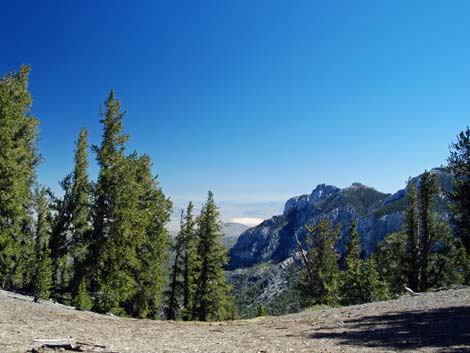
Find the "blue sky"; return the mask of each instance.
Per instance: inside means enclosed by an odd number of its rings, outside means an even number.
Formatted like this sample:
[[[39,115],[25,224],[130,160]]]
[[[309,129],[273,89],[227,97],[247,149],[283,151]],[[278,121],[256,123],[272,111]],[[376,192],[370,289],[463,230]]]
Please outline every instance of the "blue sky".
[[[34,98],[33,113],[41,119],[41,151],[45,159],[38,171],[39,181],[57,188],[57,181],[71,170],[74,141],[81,126],[89,128],[91,143],[99,143],[101,131],[98,121],[98,108],[113,87],[126,112],[125,127],[132,137],[127,149],[151,155],[164,192],[179,204],[202,200],[210,188],[221,203],[242,205],[232,216],[242,215],[244,206],[256,207],[283,201],[290,196],[309,192],[318,184],[323,182],[343,187],[359,181],[385,192],[393,192],[403,187],[406,179],[428,169],[445,163],[449,145],[470,121],[470,2],[466,1],[208,1],[40,1],[2,1],[2,19],[0,23],[0,69],[2,73],[17,69],[22,62],[32,64],[31,87]],[[96,175],[96,167],[92,165],[92,175]]]

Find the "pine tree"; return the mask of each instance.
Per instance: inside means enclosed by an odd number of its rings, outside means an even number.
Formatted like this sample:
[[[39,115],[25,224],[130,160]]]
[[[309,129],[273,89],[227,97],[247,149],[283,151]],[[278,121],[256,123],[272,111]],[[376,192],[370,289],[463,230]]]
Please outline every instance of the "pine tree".
[[[215,204],[212,192],[209,192],[207,200],[198,219],[197,233],[199,238],[197,251],[198,257],[196,264],[197,279],[196,281],[197,285],[194,298],[192,318],[196,320],[205,321],[230,319],[233,315],[233,303],[228,295],[229,287],[225,281],[224,266],[227,262],[226,250],[221,242],[222,236],[218,209]]]
[[[165,226],[170,218],[172,203],[163,193],[156,179],[152,174],[151,169],[152,164],[150,158],[146,155],[137,158],[135,153],[127,159],[130,163],[133,174],[125,173],[123,185],[126,186],[121,194],[117,199],[119,204],[126,205],[126,211],[116,209],[112,212],[120,215],[113,224],[110,232],[111,238],[120,257],[118,262],[121,267],[117,272],[124,274],[130,290],[130,295],[128,299],[122,298],[122,306],[127,314],[137,317],[156,318],[159,309],[165,274],[165,264],[168,259],[168,251],[170,239],[169,234]],[[125,201],[118,201],[121,197]]]
[[[262,317],[266,316],[266,309],[264,305],[260,304],[257,307],[257,311],[256,316],[258,317]]]
[[[78,310],[90,310],[92,307],[93,303],[88,293],[85,279],[83,278],[80,283],[77,290],[77,294],[75,296],[72,303],[76,308]]]
[[[55,199],[55,210],[56,215],[54,220],[50,242],[51,255],[53,267],[53,288],[56,293],[70,290],[76,295],[83,271],[81,268],[86,254],[87,240],[87,236],[91,228],[89,222],[91,207],[91,194],[92,186],[88,179],[88,154],[87,129],[82,129],[77,140],[75,154],[74,158],[75,164],[73,172],[65,177],[60,183],[64,192],[64,197]]]
[[[399,294],[403,292],[405,286],[407,285],[408,277],[407,267],[404,265],[409,257],[407,244],[408,236],[403,232],[388,234],[382,241],[377,244],[374,252],[371,256],[376,264],[379,275],[379,279],[386,282],[391,293],[395,294]]]
[[[430,258],[429,269],[427,278],[428,282],[428,287],[434,287],[434,288],[446,286],[453,284],[460,284],[464,282],[465,265],[465,249],[459,239],[455,239],[451,231],[449,224],[445,221],[441,221],[437,220],[435,226],[435,238],[432,242],[432,252]]]
[[[117,173],[124,161],[124,144],[128,139],[128,135],[123,132],[123,125],[122,120],[125,114],[120,109],[120,102],[115,99],[115,95],[112,89],[104,105],[105,106],[100,108],[100,115],[104,118],[99,121],[103,124],[103,133],[101,146],[92,146],[96,154],[97,163],[100,168],[97,184],[95,190],[95,201],[92,209],[93,215],[93,230],[90,241],[89,253],[87,257],[87,272],[91,275],[90,282],[93,291],[99,289],[99,281],[98,277],[100,270],[103,248],[106,242],[110,228],[110,223],[114,218],[111,206],[117,203],[111,198],[117,194],[116,190],[122,180],[119,180]]]
[[[457,141],[451,145],[450,155],[448,159],[448,167],[455,179],[452,191],[450,197],[452,202],[451,209],[453,216],[453,221],[455,225],[455,231],[457,236],[463,244],[466,250],[467,255],[470,255],[470,129],[468,128],[464,131],[460,132],[457,137]]]
[[[73,261],[73,268],[71,288],[73,292],[77,292],[77,287],[82,284],[84,274],[84,264],[88,250],[89,240],[89,236],[91,231],[90,218],[92,203],[91,197],[92,187],[88,174],[88,132],[83,127],[80,131],[76,146],[75,154],[74,158],[75,164],[72,176],[70,203],[70,228],[71,234],[70,255]]]
[[[336,305],[339,300],[339,280],[338,254],[334,247],[340,233],[340,225],[332,226],[331,220],[323,219],[315,226],[307,226],[308,234],[306,240],[306,249],[303,248],[302,244],[298,241],[299,248],[304,264],[300,289],[306,305],[313,304],[317,304]]]
[[[377,301],[390,299],[391,295],[388,284],[380,275],[377,264],[375,256],[370,256],[370,257],[361,261],[360,267],[360,281],[362,290],[361,291],[361,299],[359,303],[364,303]]]
[[[407,254],[405,263],[407,275],[408,286],[414,290],[418,290],[420,272],[419,235],[419,227],[417,209],[418,209],[416,188],[413,182],[410,180],[408,184],[406,196],[407,200],[407,209],[406,209],[404,230],[407,236],[406,251]]]
[[[46,248],[41,250],[37,256],[36,272],[34,278],[34,301],[37,302],[41,299],[48,299],[51,293],[52,279],[52,264],[50,256],[50,248]]]
[[[43,187],[36,187],[34,195],[34,209],[37,219],[35,229],[35,247],[36,261],[35,272],[33,280],[34,300],[37,301],[40,299],[48,299],[50,295],[50,291],[52,283],[52,265],[50,255],[50,250],[48,246],[52,219],[49,202],[47,195],[47,190]]]
[[[346,246],[346,255],[344,265],[344,270],[341,274],[340,279],[341,286],[340,290],[341,294],[341,303],[344,305],[358,304],[364,302],[363,293],[363,284],[361,281],[362,277],[361,270],[361,247],[359,235],[356,229],[356,222],[353,218],[348,232],[348,240]]]
[[[26,288],[31,278],[30,267],[30,260],[32,249],[31,219],[29,212],[31,197],[31,190],[35,180],[35,169],[40,161],[37,147],[38,129],[39,122],[30,112],[32,101],[31,95],[28,90],[30,66],[21,66],[18,72],[7,74],[0,79],[0,144],[1,148],[0,161],[0,288]]]
[[[170,284],[166,293],[167,301],[165,311],[165,315],[168,320],[175,320],[179,315],[179,309],[181,309],[181,317],[185,320],[191,320],[192,307],[196,283],[196,279],[195,268],[197,255],[196,253],[197,249],[195,223],[192,213],[194,205],[190,201],[185,214],[182,210],[180,225],[180,231],[176,238],[173,246],[175,257],[170,276]]]
[[[184,223],[184,229],[183,233],[184,239],[184,248],[182,252],[183,272],[183,300],[182,304],[183,310],[182,317],[185,321],[191,319],[194,296],[196,288],[196,275],[195,270],[197,258],[197,249],[198,245],[197,243],[198,239],[196,233],[196,223],[193,217],[193,206],[192,202],[189,202],[186,212]]]
[[[422,290],[429,288],[429,280],[430,260],[433,242],[436,236],[434,206],[433,198],[438,190],[436,175],[426,171],[420,176],[419,201],[419,212],[420,234],[420,278],[419,289]]]
[[[166,293],[167,298],[165,310],[165,316],[167,320],[176,320],[180,306],[180,299],[182,295],[183,289],[182,277],[184,269],[182,261],[184,246],[184,211],[181,212],[180,230],[174,242],[173,248],[175,257],[173,263],[170,275],[170,282],[169,287]]]
[[[148,155],[138,156],[136,152],[126,156],[124,145],[129,136],[124,134],[122,121],[124,113],[120,111],[120,103],[115,98],[112,90],[102,111],[104,131],[101,147],[94,147],[100,171],[95,192],[95,200],[93,208],[93,229],[85,268],[90,272],[90,289],[98,292],[94,310],[102,312],[112,311],[118,314],[153,318],[157,317],[164,275],[164,265],[168,257],[169,234],[165,227],[170,218],[171,202],[165,196],[151,170],[152,164]]]
[[[52,195],[53,207],[55,214],[49,243],[50,255],[52,263],[52,290],[54,294],[58,294],[66,290],[70,279],[70,265],[67,257],[68,253],[68,249],[67,234],[69,230],[71,214],[70,211],[71,175],[68,175],[59,183],[64,191],[64,195],[62,198],[58,198]]]

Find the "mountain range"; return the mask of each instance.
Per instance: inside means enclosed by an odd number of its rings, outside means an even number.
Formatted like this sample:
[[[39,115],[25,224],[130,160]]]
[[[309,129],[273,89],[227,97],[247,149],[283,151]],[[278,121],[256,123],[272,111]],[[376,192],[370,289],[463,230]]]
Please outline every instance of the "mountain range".
[[[290,198],[285,204],[283,213],[266,220],[259,225],[243,232],[229,252],[228,277],[239,296],[244,298],[248,292],[256,304],[267,304],[279,297],[290,285],[291,272],[296,265],[300,265],[300,260],[297,255],[298,248],[296,238],[304,243],[307,233],[306,225],[314,225],[324,218],[330,219],[335,224],[341,224],[342,233],[336,247],[340,252],[344,251],[348,228],[352,219],[356,220],[364,255],[367,256],[372,252],[379,241],[383,240],[385,235],[402,230],[406,205],[406,190],[402,189],[392,194],[383,193],[360,183],[354,183],[349,187],[342,189],[332,185],[320,184],[311,193]],[[440,192],[436,200],[437,211],[446,218],[447,194],[452,188],[452,176],[442,168],[435,168],[431,172],[436,175],[440,186]],[[410,180],[419,185],[419,176]]]

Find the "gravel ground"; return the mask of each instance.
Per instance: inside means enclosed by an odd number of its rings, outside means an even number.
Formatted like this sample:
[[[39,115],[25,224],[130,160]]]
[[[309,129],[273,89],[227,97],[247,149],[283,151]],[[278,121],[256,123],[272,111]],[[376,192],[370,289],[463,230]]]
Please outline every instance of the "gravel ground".
[[[151,352],[238,352],[242,353],[313,352],[470,352],[470,288],[422,294],[416,297],[404,296],[396,300],[338,308],[330,308],[277,317],[267,317],[229,322],[199,323],[140,320],[102,315],[90,312],[80,312],[68,307],[48,302],[33,303],[31,298],[0,290],[0,353],[23,353],[35,346],[34,339],[46,339],[72,337],[77,341],[106,345],[105,351],[142,353]]]

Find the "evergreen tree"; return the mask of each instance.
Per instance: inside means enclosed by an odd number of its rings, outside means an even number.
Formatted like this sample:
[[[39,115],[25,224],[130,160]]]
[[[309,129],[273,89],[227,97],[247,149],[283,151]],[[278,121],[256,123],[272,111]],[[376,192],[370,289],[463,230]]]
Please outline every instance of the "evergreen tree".
[[[165,317],[169,320],[176,320],[180,306],[180,297],[182,296],[183,288],[183,283],[181,278],[184,270],[182,259],[184,248],[184,212],[182,211],[181,213],[180,230],[173,244],[174,256],[175,256],[170,275],[170,282],[169,287],[166,293],[167,298],[165,310]]]
[[[256,316],[259,317],[267,316],[266,315],[266,309],[264,305],[260,304],[257,307],[257,312]]]
[[[73,261],[72,263],[73,267],[71,290],[76,293],[77,287],[83,283],[84,271],[84,263],[88,252],[89,236],[91,231],[90,220],[90,216],[92,204],[91,196],[92,190],[92,185],[89,180],[88,171],[88,133],[86,129],[82,128],[77,141],[74,159],[75,163],[74,169],[72,175],[72,179],[70,201],[70,230],[71,234],[70,255]]]
[[[169,235],[165,227],[170,217],[171,203],[164,195],[151,171],[152,164],[148,155],[138,156],[135,152],[128,156],[124,155],[128,135],[124,134],[122,120],[124,113],[120,111],[120,103],[114,97],[112,90],[102,111],[104,130],[101,147],[94,147],[100,168],[93,211],[93,227],[86,264],[86,268],[90,273],[90,289],[99,293],[95,305],[95,310],[103,312],[113,311],[118,314],[127,314],[136,317],[157,317],[164,275],[164,265],[168,256]]]
[[[168,260],[168,252],[170,237],[165,225],[170,219],[172,204],[170,200],[166,198],[151,171],[152,164],[150,158],[146,155],[137,158],[135,153],[128,158],[134,166],[134,176],[131,174],[125,177],[129,193],[124,190],[122,194],[124,200],[132,200],[132,202],[118,202],[123,205],[127,205],[131,212],[119,212],[123,217],[118,217],[111,230],[111,239],[117,242],[118,253],[126,255],[120,257],[121,268],[120,272],[124,271],[131,275],[131,279],[128,283],[132,285],[130,298],[124,301],[122,305],[127,314],[137,317],[157,318],[165,276],[165,264]],[[123,246],[119,243],[123,241],[128,244]],[[127,230],[127,225],[130,221],[131,227]],[[134,189],[134,195],[130,198],[131,194]]]
[[[7,288],[26,288],[31,278],[30,259],[33,247],[29,210],[31,199],[31,189],[35,179],[35,169],[40,160],[37,148],[38,121],[30,112],[32,101],[31,95],[28,90],[30,66],[21,66],[19,71],[5,75],[0,80],[0,144],[1,148],[0,159],[0,287]]]
[[[185,321],[191,319],[194,296],[196,288],[196,275],[195,271],[197,259],[197,249],[198,245],[197,243],[198,239],[196,233],[196,223],[193,217],[193,205],[190,201],[187,207],[185,218],[183,234],[184,238],[184,248],[182,252],[183,272],[183,300],[182,304],[183,310],[182,316]]]
[[[465,249],[459,239],[455,239],[452,234],[451,229],[448,223],[444,221],[437,221],[435,227],[436,238],[432,241],[432,252],[430,258],[428,280],[428,287],[432,287],[436,288],[453,284],[459,284],[463,283],[464,279],[466,263],[465,262]]]
[[[407,267],[404,265],[409,256],[407,244],[408,236],[403,232],[388,234],[383,240],[377,244],[374,253],[371,255],[377,265],[380,280],[386,282],[387,286],[391,293],[395,294],[399,294],[403,292],[405,286],[407,285],[408,277]]]
[[[34,300],[37,301],[40,299],[48,299],[50,295],[50,291],[52,283],[52,266],[50,256],[50,250],[48,246],[52,219],[47,191],[44,187],[36,187],[34,195],[34,210],[36,214],[35,239],[35,249],[36,261],[35,272],[33,280]]]
[[[64,191],[64,195],[62,198],[58,198],[52,195],[53,207],[55,214],[49,243],[50,255],[52,263],[52,291],[56,294],[63,292],[66,288],[70,279],[70,265],[67,257],[68,253],[67,233],[68,233],[71,215],[70,211],[71,177],[72,176],[68,175],[59,183]]]
[[[195,224],[192,213],[194,205],[190,201],[185,214],[182,210],[180,225],[180,231],[176,238],[173,246],[175,257],[170,276],[170,284],[166,293],[167,301],[165,311],[166,318],[170,320],[175,320],[179,315],[179,309],[182,309],[181,317],[185,320],[191,320],[192,307],[196,283],[196,276],[195,269],[197,254],[197,242]]]
[[[353,218],[348,233],[348,241],[346,247],[346,255],[344,269],[340,276],[340,281],[341,285],[340,290],[341,304],[346,305],[358,304],[387,299],[389,295],[387,282],[380,278],[374,256],[371,256],[367,259],[361,260],[361,245],[359,235],[356,229],[356,223]]]
[[[72,303],[76,308],[78,310],[90,310],[92,307],[93,303],[88,293],[85,279],[83,278],[80,283],[77,290],[77,294],[75,295]]]
[[[209,192],[207,200],[202,210],[197,222],[198,247],[197,250],[198,258],[196,264],[197,279],[196,280],[197,285],[194,297],[192,318],[196,320],[204,321],[229,319],[233,317],[233,303],[228,295],[229,287],[225,281],[224,266],[227,262],[226,250],[221,242],[222,236],[218,209],[215,204],[212,192]]]
[[[52,264],[50,256],[50,248],[46,248],[41,250],[37,256],[37,260],[36,269],[34,277],[34,301],[37,302],[41,299],[48,299],[51,293],[52,279]]]
[[[420,236],[420,278],[419,289],[422,290],[429,288],[429,282],[430,260],[433,242],[436,237],[434,206],[433,196],[438,192],[438,186],[435,174],[425,171],[420,177],[419,200],[419,212]]]
[[[304,264],[300,289],[306,305],[313,304],[337,305],[339,298],[339,286],[338,279],[339,275],[338,258],[338,254],[334,247],[340,233],[340,225],[332,226],[331,220],[323,219],[315,226],[307,226],[308,234],[306,240],[306,249],[303,248],[302,244],[298,241],[299,248]]]
[[[417,192],[414,183],[410,180],[408,184],[406,196],[407,200],[407,207],[405,217],[405,222],[404,229],[407,238],[406,247],[406,260],[404,264],[406,268],[408,286],[415,290],[418,290],[420,270],[420,261],[419,246],[420,242],[419,235],[419,227],[417,209],[418,209],[417,198]]]
[[[453,216],[453,220],[457,237],[461,240],[466,250],[467,255],[470,255],[470,130],[467,126],[466,130],[461,132],[457,137],[457,141],[451,145],[450,155],[448,159],[448,168],[455,178],[453,189],[450,196],[452,202],[451,209]]]
[[[341,274],[340,279],[341,286],[340,290],[341,294],[341,303],[344,305],[358,304],[363,302],[363,283],[361,283],[361,247],[359,235],[356,229],[356,222],[353,218],[348,232],[348,240],[346,246],[346,255],[344,265],[344,270]]]
[[[95,191],[95,198],[92,210],[93,214],[93,230],[90,242],[89,252],[86,265],[87,271],[91,276],[90,281],[93,290],[98,290],[99,286],[98,279],[102,257],[102,251],[108,237],[110,227],[110,223],[114,218],[111,207],[117,203],[111,198],[118,193],[121,180],[119,181],[118,172],[124,162],[124,144],[128,139],[128,135],[123,132],[123,125],[122,120],[125,114],[121,110],[119,101],[115,99],[114,89],[111,91],[104,106],[100,108],[100,115],[104,118],[99,121],[103,124],[103,133],[101,147],[93,146],[100,171]]]
[[[362,291],[361,289],[361,294],[360,303],[364,303],[377,301],[390,299],[391,295],[388,284],[385,280],[381,278],[375,256],[370,256],[370,257],[361,261],[360,280]]]
[[[82,272],[81,265],[84,261],[87,249],[87,235],[91,229],[89,223],[91,203],[91,194],[92,186],[88,179],[88,154],[87,129],[82,129],[77,140],[75,154],[74,158],[75,164],[73,172],[65,177],[61,183],[65,195],[61,198],[55,200],[55,205],[56,215],[53,223],[53,227],[50,241],[51,255],[53,267],[53,286],[55,292],[60,292],[72,290],[73,294],[77,294],[78,287],[81,281]]]

